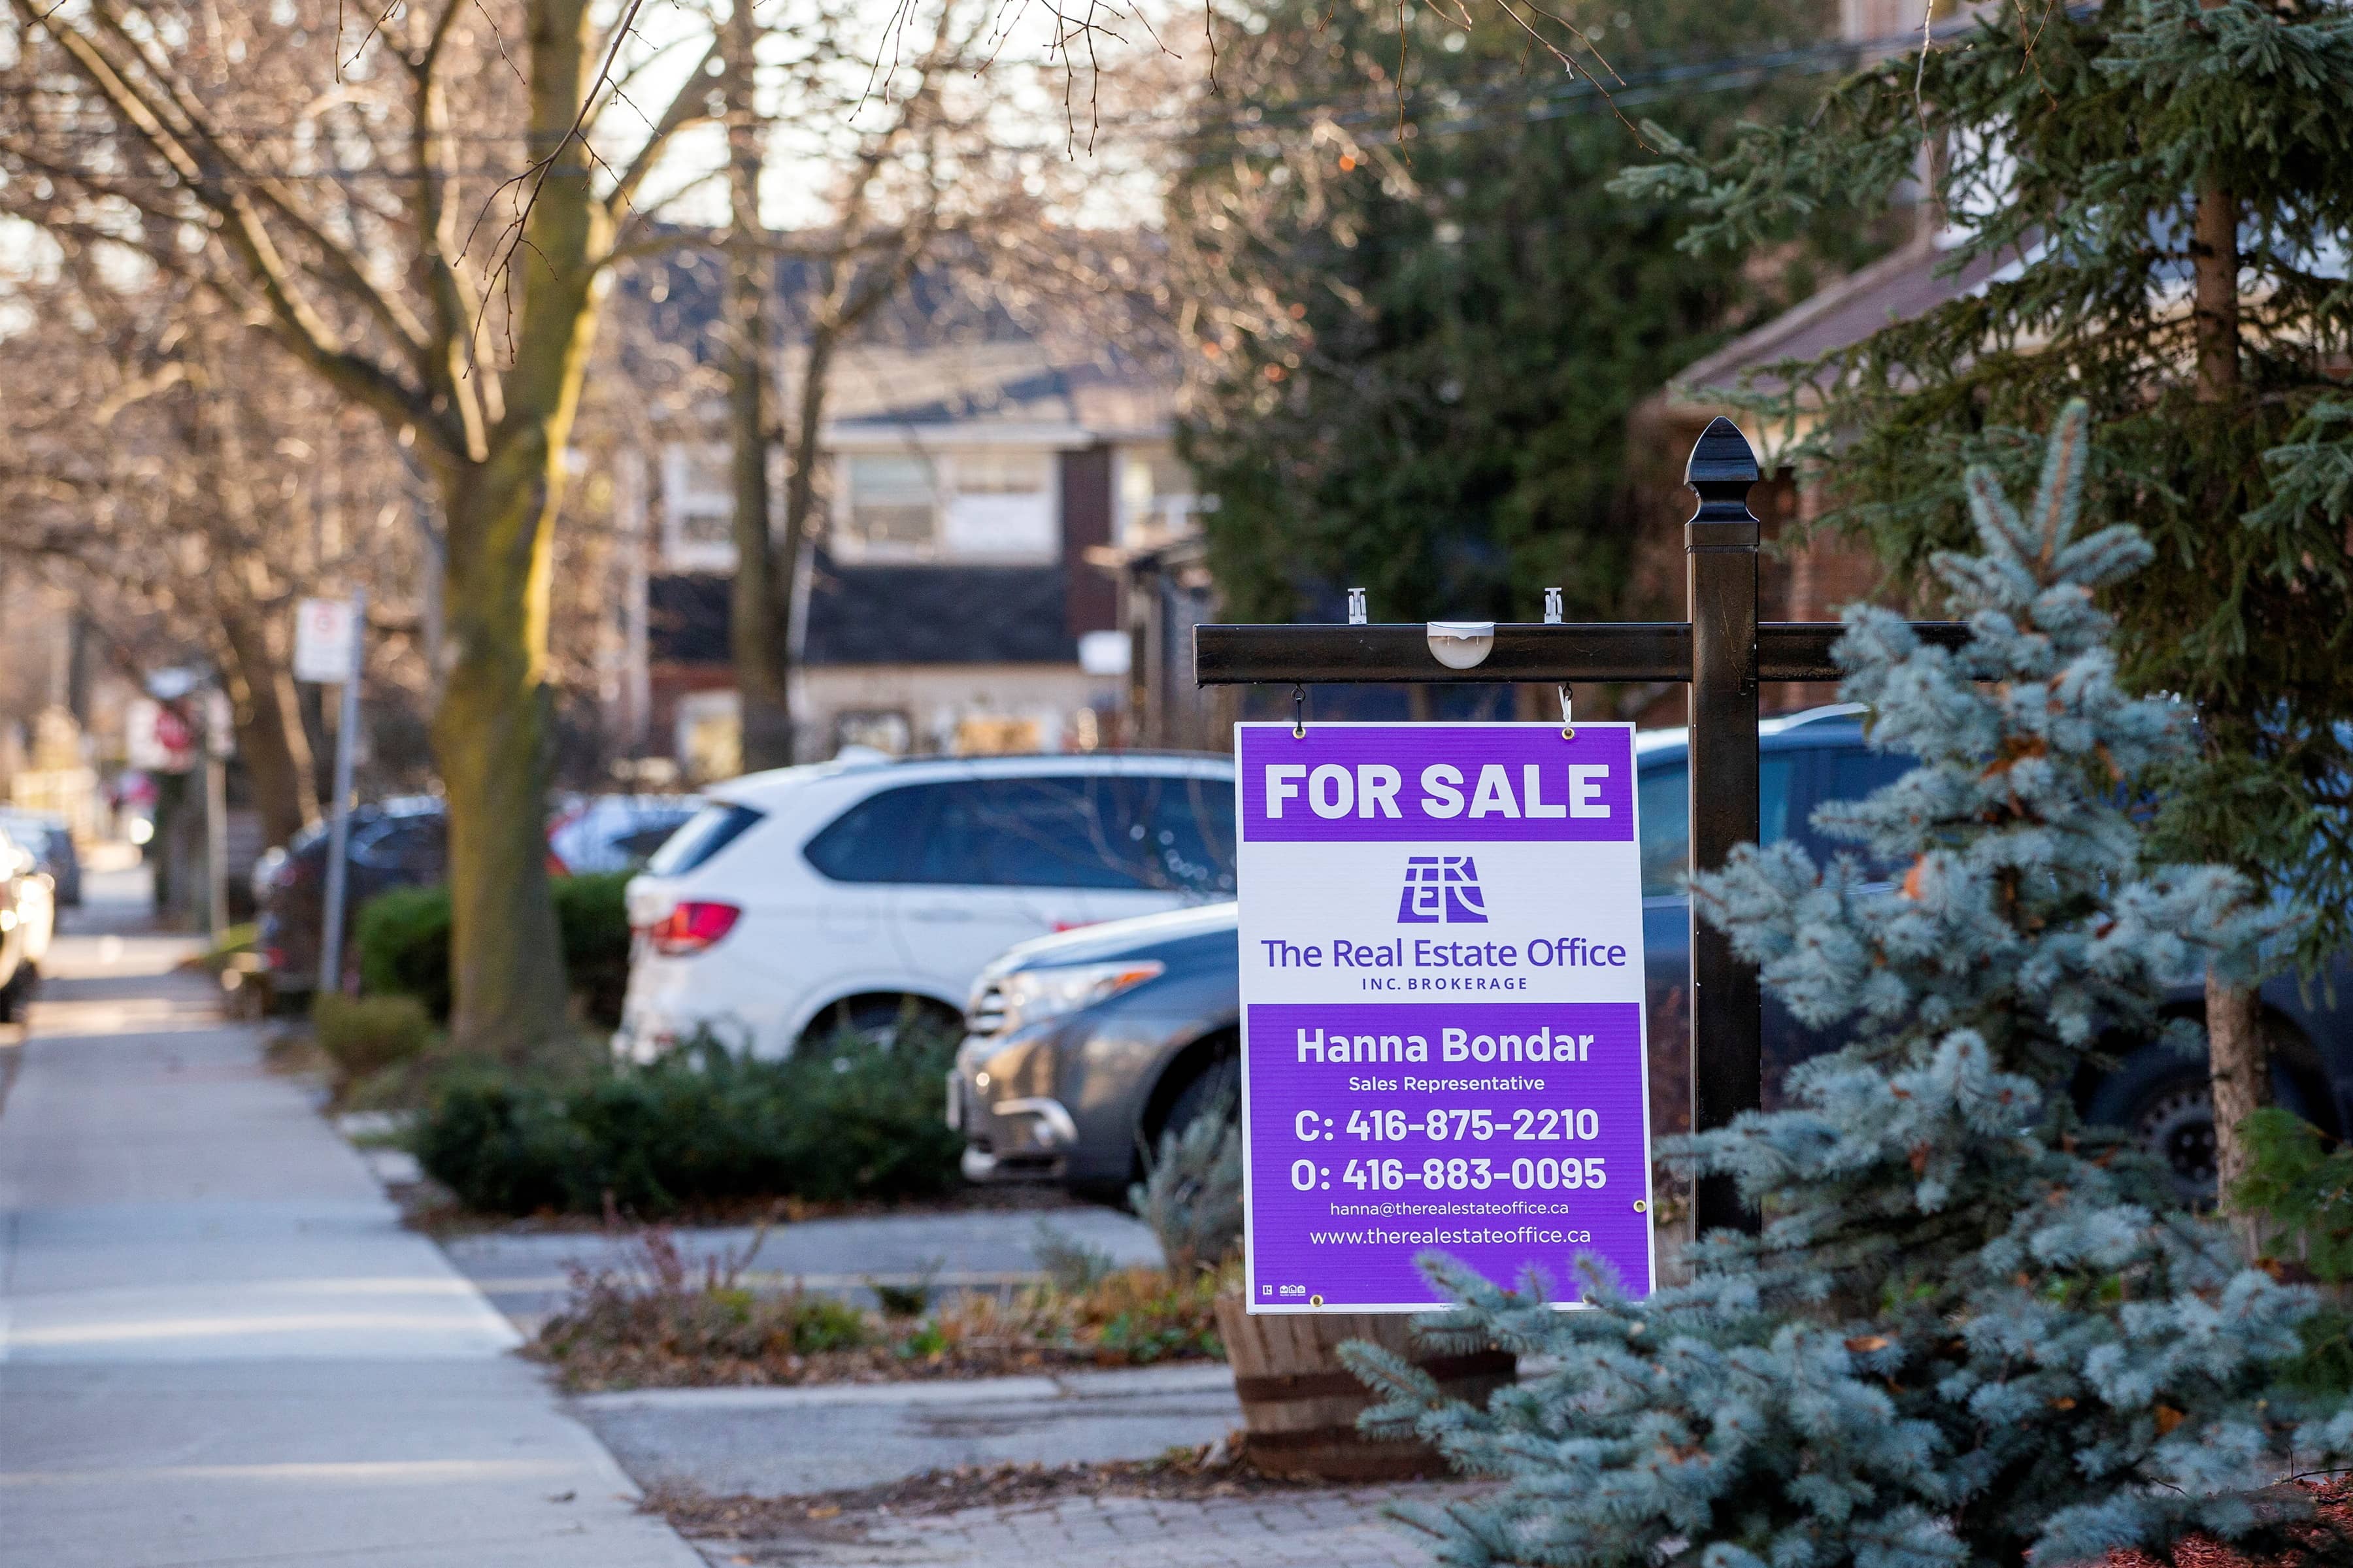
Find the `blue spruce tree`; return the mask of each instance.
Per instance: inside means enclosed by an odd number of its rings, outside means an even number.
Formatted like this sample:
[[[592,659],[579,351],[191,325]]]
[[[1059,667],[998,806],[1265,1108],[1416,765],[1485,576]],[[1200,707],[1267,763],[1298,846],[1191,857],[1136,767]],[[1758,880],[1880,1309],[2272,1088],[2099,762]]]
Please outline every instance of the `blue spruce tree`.
[[[2146,865],[2132,786],[2193,742],[2179,707],[2122,690],[2096,592],[2139,569],[2151,551],[2129,526],[2076,536],[2088,417],[2077,403],[2057,421],[2031,508],[2023,516],[1984,469],[1967,479],[1978,552],[1938,555],[1934,567],[1974,635],[1961,652],[1926,647],[1889,611],[1852,608],[1841,648],[1847,696],[1873,709],[1873,743],[1918,757],[1918,768],[1867,800],[1825,810],[1820,826],[1904,871],[1898,891],[1866,895],[1860,856],[1818,866],[1794,843],[1744,851],[1694,893],[1801,1020],[1846,1030],[1852,1043],[1788,1074],[1785,1108],[1683,1141],[1670,1157],[1732,1177],[1765,1218],[1760,1235],[1716,1232],[1694,1248],[1691,1282],[1631,1301],[1596,1259],[1578,1260],[1583,1311],[1553,1309],[1539,1275],[1509,1292],[1434,1255],[1426,1267],[1458,1305],[1446,1331],[1556,1359],[1554,1369],[1497,1394],[1485,1411],[1444,1403],[1409,1368],[1360,1346],[1348,1353],[1389,1396],[1373,1421],[1419,1429],[1467,1471],[1502,1478],[1493,1495],[1419,1513],[1447,1563],[1608,1568],[2065,1568],[2131,1544],[2160,1551],[2193,1530],[2261,1547],[2313,1514],[2308,1493],[2282,1479],[2353,1454],[2353,1407],[2316,1404],[2281,1381],[2314,1300],[2250,1267],[2214,1222],[2178,1209],[2155,1167],[2078,1122],[2065,1089],[2107,1026],[2150,1030],[2169,975],[2250,968],[2280,925],[2228,868]]]

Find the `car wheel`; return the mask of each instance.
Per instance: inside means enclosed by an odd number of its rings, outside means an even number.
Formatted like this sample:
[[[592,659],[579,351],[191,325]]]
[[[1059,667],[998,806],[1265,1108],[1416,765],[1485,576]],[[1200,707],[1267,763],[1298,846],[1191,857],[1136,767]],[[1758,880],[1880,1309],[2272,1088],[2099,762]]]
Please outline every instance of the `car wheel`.
[[[1155,1149],[1170,1136],[1179,1136],[1200,1115],[1219,1112],[1229,1124],[1239,1120],[1240,1068],[1238,1056],[1227,1055],[1215,1058],[1181,1089],[1171,1101],[1155,1142]]]
[[[906,1032],[953,1027],[941,1008],[918,997],[868,996],[839,1002],[821,1012],[804,1033],[804,1042],[824,1042],[844,1037],[867,1046],[889,1050]]]

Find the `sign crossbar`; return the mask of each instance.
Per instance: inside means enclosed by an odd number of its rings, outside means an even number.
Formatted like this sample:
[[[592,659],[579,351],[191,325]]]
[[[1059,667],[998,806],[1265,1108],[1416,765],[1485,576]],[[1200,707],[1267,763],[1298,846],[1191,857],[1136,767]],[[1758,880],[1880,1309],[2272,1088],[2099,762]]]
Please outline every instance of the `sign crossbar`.
[[[1718,416],[1700,436],[1686,465],[1685,482],[1701,500],[1685,530],[1689,623],[1498,623],[1485,658],[1469,669],[1440,664],[1423,625],[1199,625],[1194,629],[1197,685],[1683,682],[1690,685],[1690,870],[1720,869],[1735,846],[1758,838],[1758,708],[1761,682],[1838,679],[1830,651],[1845,628],[1836,623],[1760,623],[1756,616],[1760,525],[1747,506],[1747,491],[1764,477],[1753,450],[1733,422]],[[1755,970],[1736,958],[1727,938],[1694,916],[1691,930],[1690,1016],[1694,1128],[1713,1130],[1761,1105],[1763,1082],[1761,994]],[[1727,1178],[1710,1178],[1694,1194],[1699,1227],[1757,1226]],[[1970,638],[1967,622],[1916,621],[1914,631],[1930,644],[1957,649]]]

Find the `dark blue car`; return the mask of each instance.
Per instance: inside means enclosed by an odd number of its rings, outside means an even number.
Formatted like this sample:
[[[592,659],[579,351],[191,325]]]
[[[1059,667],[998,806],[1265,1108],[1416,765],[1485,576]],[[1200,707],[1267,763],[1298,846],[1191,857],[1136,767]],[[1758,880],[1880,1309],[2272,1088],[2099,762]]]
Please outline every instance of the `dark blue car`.
[[[949,1087],[949,1117],[966,1137],[965,1173],[977,1181],[1050,1180],[1092,1196],[1121,1194],[1161,1136],[1228,1096],[1234,1082],[1240,1027],[1234,906],[1224,904],[1081,930],[1021,944],[982,973],[967,1013],[967,1035]],[[1637,737],[1653,1128],[1664,1133],[1688,1127],[1688,901],[1677,889],[1688,855],[1688,749],[1683,731],[1658,731]],[[1760,728],[1760,830],[1767,844],[1794,836],[1820,860],[1855,847],[1825,839],[1810,822],[1816,805],[1865,795],[1911,768],[1911,758],[1868,750],[1857,710],[1838,707],[1767,721]],[[2072,1086],[2089,1119],[2126,1128],[2169,1166],[2187,1198],[2211,1194],[2216,1145],[2205,1060],[2147,1041],[2108,1041],[2118,1066]],[[2290,975],[2264,986],[2265,1021],[2273,1038],[2276,1099],[2334,1135],[2353,1125],[2353,966],[2340,956],[2327,986],[2303,987]],[[1831,1037],[1803,1028],[1768,995],[1764,1020],[1766,1103],[1774,1106],[1787,1068],[1833,1045]],[[2196,1018],[2203,1010],[2202,985],[2189,977],[2167,1000],[2168,1016]]]

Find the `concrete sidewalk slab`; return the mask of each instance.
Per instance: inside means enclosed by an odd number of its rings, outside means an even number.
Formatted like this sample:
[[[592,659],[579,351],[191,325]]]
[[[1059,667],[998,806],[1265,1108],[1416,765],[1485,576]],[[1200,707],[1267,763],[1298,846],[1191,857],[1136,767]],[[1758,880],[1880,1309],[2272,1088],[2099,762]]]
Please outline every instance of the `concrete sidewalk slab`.
[[[1154,1458],[1173,1447],[1211,1443],[1242,1423],[1229,1369],[1214,1364],[959,1381],[760,1389],[671,1389],[607,1393],[578,1397],[573,1404],[620,1461],[640,1482],[684,1485],[712,1494],[795,1495],[876,1485],[930,1469],[1009,1462],[1057,1464]]]
[[[359,1158],[314,1113],[302,1087],[262,1072],[254,1032],[218,1025],[204,979],[168,972],[188,942],[113,934],[61,938],[0,1119],[0,1566],[15,1568],[137,1568],[364,1563],[374,1568],[690,1568],[699,1558],[660,1521],[635,1512],[635,1489],[586,1428],[565,1415],[536,1370],[509,1355],[515,1332],[425,1238],[405,1231]]]

